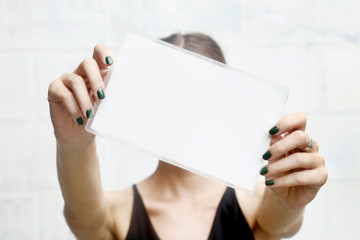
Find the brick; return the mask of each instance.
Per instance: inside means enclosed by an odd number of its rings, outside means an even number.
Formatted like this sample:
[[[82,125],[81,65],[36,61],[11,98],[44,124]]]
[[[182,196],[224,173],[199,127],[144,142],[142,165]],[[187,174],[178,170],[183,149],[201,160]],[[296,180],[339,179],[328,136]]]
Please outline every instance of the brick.
[[[37,122],[34,127],[30,132],[30,138],[32,141],[31,147],[34,152],[33,158],[26,157],[24,165],[26,169],[26,189],[34,191],[39,191],[58,190],[59,186],[57,177],[56,164],[56,145],[55,138],[53,135],[53,129],[50,122],[46,123]]]
[[[43,121],[47,123],[50,122],[49,105],[47,100],[48,88],[50,83],[54,80],[58,78],[65,73],[73,72],[83,60],[87,57],[92,57],[92,51],[94,46],[83,51],[57,51],[55,50],[51,51],[47,51],[39,53],[34,53],[33,57],[34,61],[34,65],[33,69],[34,75],[34,84],[36,87],[36,94],[35,98],[36,106],[36,115],[37,119]]]
[[[39,218],[39,222],[41,223],[39,229],[39,233],[40,239],[49,239],[56,240],[71,239],[72,234],[69,228],[66,223],[65,219],[63,215],[63,210],[64,202],[60,191],[55,192],[44,192],[39,194],[39,214],[38,212]]]
[[[350,178],[348,179],[330,179],[319,192],[316,198],[306,207],[303,224],[299,232],[294,236],[288,239],[294,240],[311,239],[327,239],[331,240],[342,239],[355,239],[358,233],[357,215],[353,213],[359,212],[360,208],[356,201],[360,196],[360,185],[354,181],[355,180]],[[346,229],[346,231],[339,231],[339,229]],[[344,221],[344,217],[346,217],[346,221]]]
[[[300,1],[298,0],[285,3],[278,1],[252,1],[244,3],[244,7],[242,21],[243,23],[242,36],[244,40],[252,44],[262,44],[297,43],[303,43],[314,40],[314,34],[317,38],[316,29],[316,8],[314,8],[312,1]]]
[[[146,23],[144,32],[154,37],[163,37],[172,33],[179,31],[183,33],[190,31],[199,31],[213,35],[219,35],[222,31],[231,29],[237,33],[241,30],[242,5],[240,2],[228,0],[219,2],[217,1],[209,1],[204,5],[203,1],[196,0],[189,4],[183,1],[170,1],[159,0],[148,3],[145,13]]]
[[[20,195],[11,197],[2,195],[0,193],[0,239],[14,240],[21,239],[27,239],[32,240],[39,239],[38,230],[39,226],[38,213],[38,203],[36,199],[32,194],[26,195]]]
[[[333,39],[337,38],[343,40],[353,42],[359,42],[360,38],[360,29],[358,26],[358,22],[360,21],[360,17],[358,13],[359,6],[359,2],[356,0],[345,0],[340,2],[336,1],[318,0],[320,1],[316,1],[317,17],[316,21],[319,29],[322,35],[327,36]]]
[[[331,193],[330,197],[331,201],[331,204],[328,209],[332,209],[330,219],[329,226],[333,226],[327,228],[331,237],[330,239],[353,239],[357,238],[359,232],[358,217],[356,213],[360,212],[360,207],[357,201],[360,196],[360,185],[356,179],[357,178],[349,178],[347,179],[339,180],[330,185],[331,189],[330,188]],[[346,229],[346,231],[339,231],[339,229]]]
[[[13,49],[18,48],[33,48],[37,49],[52,48],[77,47],[91,46],[93,42],[97,42],[99,30],[101,26],[98,23],[97,1],[93,0],[84,2],[62,1],[36,1],[39,3],[30,2],[23,0],[18,0],[14,1],[5,1],[0,13],[0,30],[3,34],[0,40],[0,46],[6,46]]]
[[[157,166],[158,160],[124,146],[116,142],[111,141],[101,137],[97,137],[97,150],[99,158],[102,181],[102,184],[105,190],[119,190],[141,181],[154,172]]]
[[[0,126],[1,136],[7,136],[0,139],[0,143],[2,147],[2,151],[0,151],[0,174],[1,178],[0,185],[0,191],[7,191],[24,189],[26,182],[26,167],[25,162],[30,159],[35,155],[33,150],[30,145],[30,138],[28,126],[18,126],[21,124],[14,123],[12,124],[1,124]]]
[[[326,90],[326,110],[332,112],[345,112],[350,113],[355,112],[360,113],[360,94],[359,96],[360,88],[360,82],[358,78],[360,74],[360,68],[357,66],[360,61],[360,44],[354,44],[347,42],[342,43],[344,44],[330,45],[323,46],[319,51],[322,55],[322,65],[324,73],[324,80],[325,82],[324,87]]]
[[[293,240],[314,239],[332,239],[328,229],[330,225],[331,211],[328,209],[332,208],[333,204],[330,197],[331,195],[331,183],[326,183],[320,190],[317,195],[315,199],[307,205],[304,214],[304,218],[303,223],[298,233],[289,239]]]
[[[359,211],[359,207],[355,200],[360,196],[359,192],[360,188],[360,184],[354,183],[354,179],[330,179],[326,184],[319,192],[317,196],[306,208],[304,222],[299,232],[294,236],[288,239],[294,240],[311,239],[325,239],[334,240],[342,238],[351,239],[358,235],[357,215],[352,213]],[[346,221],[340,216],[346,216],[347,221]],[[346,229],[345,232],[338,230],[340,229]],[[330,212],[329,209],[333,209]]]
[[[0,152],[0,174],[1,178],[0,185],[0,191],[22,191],[58,189],[55,156],[55,140],[52,134],[52,129],[49,125],[45,126],[40,124],[28,123],[8,123],[4,124],[0,124],[0,130],[3,136],[7,138],[1,138],[0,143],[4,150]]]
[[[360,135],[359,137],[360,128],[359,124],[360,118],[360,114],[308,114],[307,132],[320,144],[320,152],[325,158],[327,171],[332,178],[354,178],[360,176],[360,164],[358,160],[360,155]]]
[[[32,115],[35,107],[35,103],[33,100],[34,92],[32,62],[32,58],[28,53],[12,52],[0,52],[0,82],[2,89],[0,96],[0,102],[2,102],[0,114],[0,121],[4,120],[7,121],[13,120],[20,121],[24,121],[32,118]]]

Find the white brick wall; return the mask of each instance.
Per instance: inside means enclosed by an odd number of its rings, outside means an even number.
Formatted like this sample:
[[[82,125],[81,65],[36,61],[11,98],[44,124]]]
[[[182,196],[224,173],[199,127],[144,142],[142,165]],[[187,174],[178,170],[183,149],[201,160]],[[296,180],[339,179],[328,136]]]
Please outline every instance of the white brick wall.
[[[316,200],[308,206],[302,230],[292,239],[355,239],[358,234],[356,217],[360,210],[357,201],[360,197],[359,179],[360,175],[360,80],[360,39],[359,16],[360,2],[356,0],[333,1],[321,0],[297,0],[291,1],[269,0],[254,1],[236,0],[194,0],[190,1],[174,0],[86,0],[80,1],[28,0],[0,0],[0,104],[0,239],[14,240],[23,239],[73,239],[62,216],[62,199],[57,180],[55,164],[55,142],[48,112],[47,93],[48,84],[65,72],[72,71],[83,58],[90,56],[93,46],[102,41],[114,49],[122,32],[127,27],[154,37],[162,37],[174,32],[199,31],[209,34],[219,41],[224,50],[230,65],[290,87],[291,91],[285,112],[303,111],[309,118],[308,131],[320,144],[320,151],[325,156],[330,177],[328,183],[320,192]],[[156,164],[155,160],[100,138],[98,143],[104,189],[122,188],[145,177],[152,172]]]

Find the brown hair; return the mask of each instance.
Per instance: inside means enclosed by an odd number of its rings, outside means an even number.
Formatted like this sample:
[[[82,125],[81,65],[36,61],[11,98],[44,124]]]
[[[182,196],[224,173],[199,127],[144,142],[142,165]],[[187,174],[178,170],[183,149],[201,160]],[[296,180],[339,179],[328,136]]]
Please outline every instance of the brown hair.
[[[222,51],[218,44],[211,37],[201,33],[193,33],[183,34],[177,33],[161,39],[166,42],[174,45],[188,50],[207,57],[220,62],[226,64],[226,62]]]

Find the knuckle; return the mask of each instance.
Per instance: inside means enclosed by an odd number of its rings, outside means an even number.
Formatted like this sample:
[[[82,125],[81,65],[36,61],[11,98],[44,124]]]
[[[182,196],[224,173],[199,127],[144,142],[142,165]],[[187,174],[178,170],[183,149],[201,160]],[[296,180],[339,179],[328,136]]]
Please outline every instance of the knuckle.
[[[328,174],[326,170],[324,169],[326,168],[322,168],[319,172],[318,175],[318,179],[317,184],[321,185],[321,186],[325,184],[327,180],[328,176]]]
[[[90,58],[85,58],[82,63],[82,64],[84,68],[88,66],[92,66],[95,62],[96,63],[95,59],[88,57]]]
[[[97,43],[99,44],[96,44],[94,48],[94,52],[100,52],[104,49],[105,45],[101,43]]]
[[[273,155],[275,154],[282,153],[283,147],[283,145],[279,142],[276,143],[272,145],[270,150]]]
[[[48,92],[51,93],[49,92],[54,92],[56,90],[59,80],[58,79],[53,81],[49,84]]]
[[[324,166],[325,164],[325,159],[322,155],[318,154],[318,160],[321,166]]]
[[[48,91],[48,96],[53,96],[57,95],[57,92],[58,94],[60,88],[61,88],[62,83],[60,79],[57,79],[53,81],[49,84]]]
[[[324,185],[327,180],[328,178],[328,173],[324,168],[323,170],[323,176],[324,182],[323,183]]]
[[[61,97],[62,102],[64,102],[71,98],[72,96],[71,92],[66,92],[62,94],[61,93],[60,99]]]
[[[294,177],[294,183],[297,185],[302,185],[303,183],[303,179],[301,175],[299,174],[295,174]]]
[[[300,143],[304,145],[307,145],[308,143],[308,139],[309,141],[307,134],[304,132],[300,130],[296,130],[293,134],[294,134],[294,138]]]
[[[61,75],[59,79],[62,80],[64,80],[70,77],[68,76],[71,76],[71,73],[65,73]]]
[[[317,141],[313,140],[313,148],[317,153],[319,150],[319,143],[318,145]]]
[[[296,115],[296,116],[301,122],[306,123],[307,122],[307,118],[305,114],[300,112],[298,112],[294,114]]]
[[[69,84],[74,88],[82,83],[83,79],[79,76],[75,74],[72,74],[72,75],[68,77]]]
[[[306,160],[303,156],[304,155],[298,154],[300,153],[297,153],[293,154],[293,155],[296,166],[305,166],[307,161]]]

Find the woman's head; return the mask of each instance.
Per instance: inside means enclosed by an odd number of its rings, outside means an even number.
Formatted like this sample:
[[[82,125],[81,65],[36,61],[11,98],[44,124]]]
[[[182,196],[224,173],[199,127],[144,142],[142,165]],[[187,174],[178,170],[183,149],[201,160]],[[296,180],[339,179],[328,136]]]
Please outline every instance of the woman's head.
[[[226,62],[222,51],[218,44],[210,37],[206,35],[200,33],[196,33],[180,34],[178,33],[162,39],[161,40],[196,53],[210,58],[217,61],[221,62],[225,64]]]

